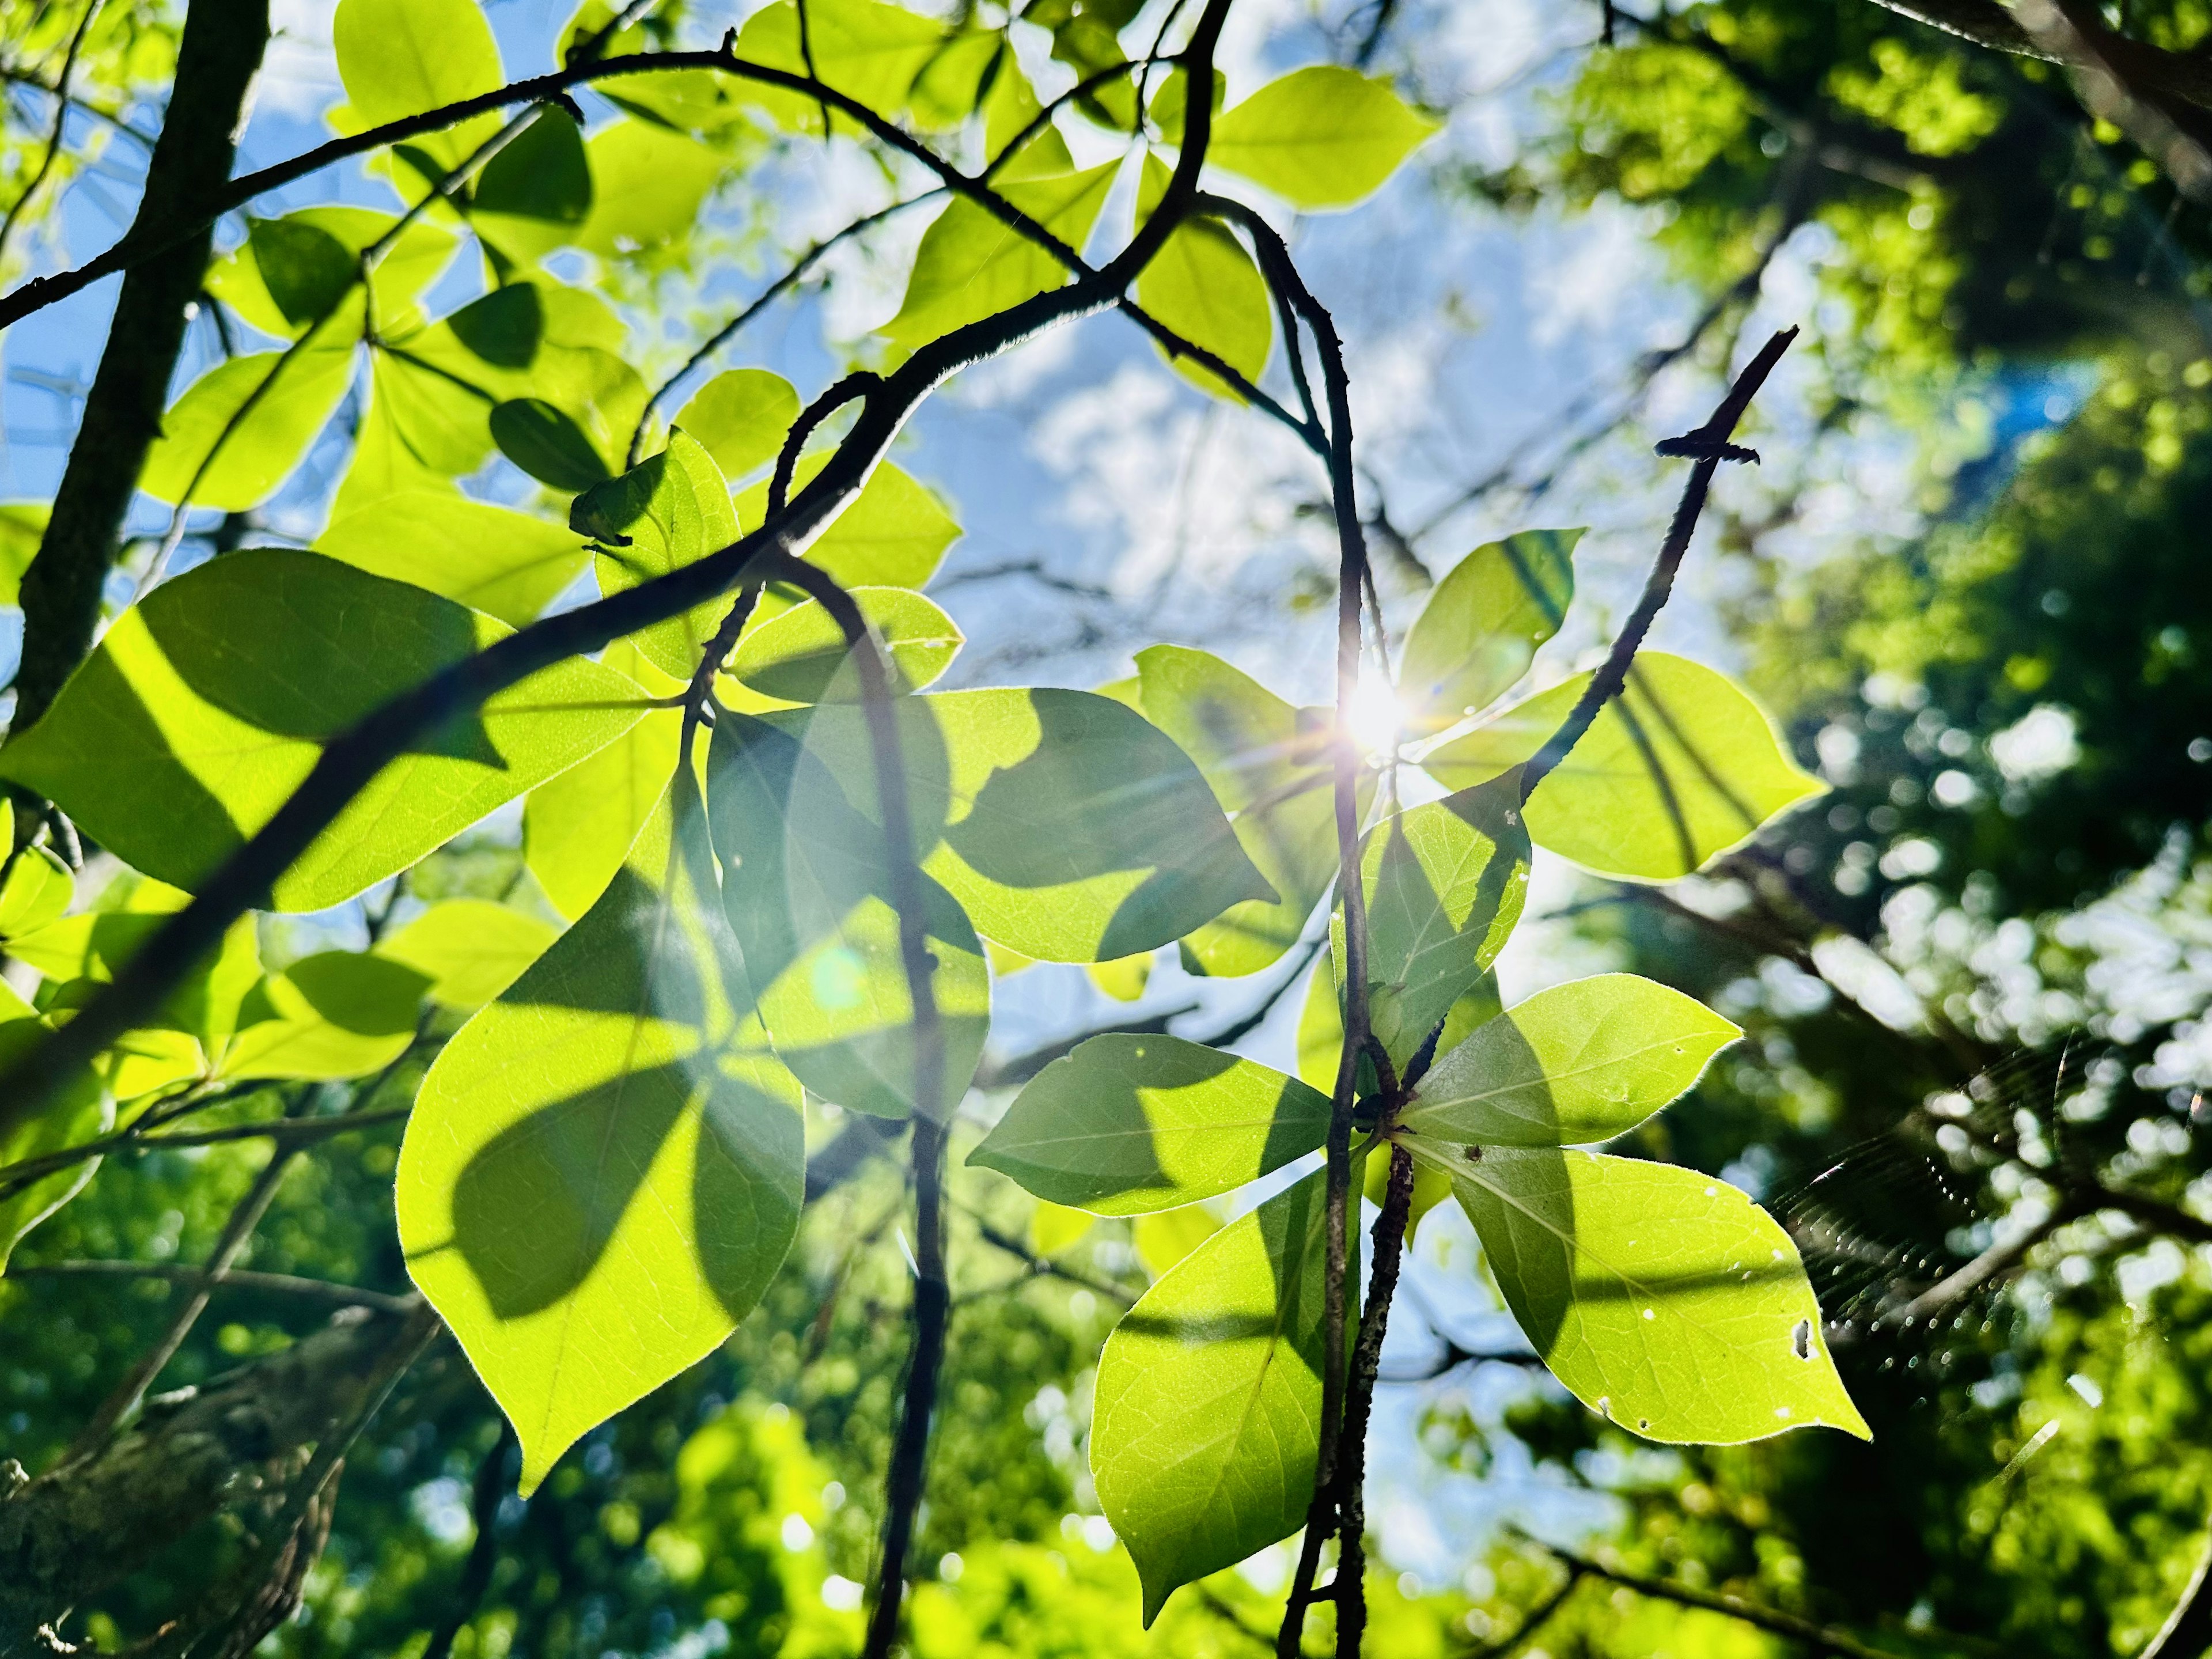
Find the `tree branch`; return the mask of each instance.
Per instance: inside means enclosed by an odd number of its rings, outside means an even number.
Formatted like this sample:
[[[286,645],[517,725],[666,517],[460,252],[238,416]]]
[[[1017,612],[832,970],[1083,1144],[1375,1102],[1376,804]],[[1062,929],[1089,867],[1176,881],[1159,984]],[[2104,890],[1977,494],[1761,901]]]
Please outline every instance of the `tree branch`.
[[[1675,575],[1688,550],[1713,477],[1723,459],[1757,459],[1729,441],[1753,398],[1798,332],[1794,325],[1774,335],[1739,375],[1705,427],[1659,446],[1662,453],[1695,457],[1695,464],[1643,593],[1602,664],[1562,725],[1522,768],[1522,798],[1525,801],[1572,750],[1606,705],[1621,692],[1634,658],[1653,622],[1670,595]]]
[[[1352,1586],[1364,1584],[1364,1444],[1391,1301],[1396,1291],[1408,1222],[1415,1171],[1413,1156],[1395,1143],[1389,1147],[1389,1169],[1384,1200],[1372,1232],[1375,1254],[1351,1367],[1339,1461],[1340,1528],[1337,1574],[1337,1650],[1340,1659],[1359,1659],[1366,1622],[1364,1594],[1348,1594]]]
[[[90,648],[100,613],[102,591],[146,456],[159,432],[167,392],[184,339],[187,311],[199,294],[234,154],[234,138],[269,35],[267,0],[205,0],[186,14],[167,116],[151,157],[138,214],[119,246],[139,242],[116,306],[100,363],[38,553],[21,576],[24,632],[11,736],[34,724]],[[8,322],[37,307],[9,308],[40,288],[33,281],[0,301]]]
[[[216,1275],[205,1267],[185,1264],[98,1260],[70,1260],[40,1264],[10,1264],[4,1277],[9,1279],[84,1277],[163,1279],[172,1283],[198,1286],[206,1291],[229,1289],[276,1294],[383,1312],[404,1311],[410,1304],[407,1298],[341,1284],[284,1274],[234,1269]]]
[[[420,1659],[449,1659],[455,1639],[479,1610],[497,1565],[498,1547],[495,1529],[498,1511],[507,1492],[508,1463],[519,1440],[511,1420],[501,1415],[495,1443],[479,1464],[471,1493],[475,1535],[455,1591]]]
[[[1724,1614],[1759,1629],[1802,1643],[1816,1654],[1833,1656],[1835,1659],[1898,1659],[1894,1654],[1869,1646],[1845,1631],[1725,1594],[1616,1568],[1525,1534],[1520,1534],[1579,1573],[1623,1586],[1641,1595]]]

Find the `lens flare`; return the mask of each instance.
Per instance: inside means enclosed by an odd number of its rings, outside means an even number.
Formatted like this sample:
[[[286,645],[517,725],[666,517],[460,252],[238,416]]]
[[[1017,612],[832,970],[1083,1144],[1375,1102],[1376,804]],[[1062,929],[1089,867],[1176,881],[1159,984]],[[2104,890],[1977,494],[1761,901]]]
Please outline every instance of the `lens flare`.
[[[1404,728],[1403,712],[1392,689],[1383,682],[1362,678],[1354,692],[1347,712],[1352,736],[1364,751],[1370,755],[1387,755],[1394,750]]]

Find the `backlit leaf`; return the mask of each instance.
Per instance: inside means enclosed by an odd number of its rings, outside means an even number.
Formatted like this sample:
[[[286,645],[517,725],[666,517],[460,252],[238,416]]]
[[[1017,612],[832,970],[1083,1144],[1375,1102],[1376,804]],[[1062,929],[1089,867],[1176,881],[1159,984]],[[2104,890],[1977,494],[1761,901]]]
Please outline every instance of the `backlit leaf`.
[[[1158,948],[1243,899],[1273,896],[1239,846],[1198,769],[1158,729],[1124,706],[1093,694],[1064,690],[1012,688],[925,695],[896,700],[918,845],[928,848],[922,866],[949,890],[984,934],[1040,961],[1105,961]],[[853,705],[828,705],[768,715],[769,723],[803,739],[838,778],[871,777],[872,763],[862,710]]]
[[[428,589],[516,627],[532,620],[580,574],[588,555],[583,539],[562,524],[466,498],[452,490],[423,489],[401,491],[333,523],[314,543],[314,550],[368,572]]]
[[[798,1084],[769,1053],[720,924],[696,800],[687,779],[672,787],[605,895],[514,986],[463,1026],[429,1071],[410,1122],[396,1182],[399,1231],[410,1274],[442,1315],[520,1436],[526,1494],[580,1436],[713,1351],[759,1299],[788,1250],[803,1195],[804,1146]]]
[[[376,945],[374,954],[414,969],[428,980],[428,996],[447,1006],[472,1011],[495,999],[553,944],[558,934],[555,928],[509,906],[483,899],[464,898],[438,902]]]
[[[716,375],[684,405],[674,423],[703,446],[726,478],[740,477],[773,459],[799,412],[799,398],[789,382],[778,374],[758,368],[737,368]]]
[[[342,0],[331,23],[332,44],[353,115],[364,126],[377,126],[498,88],[504,82],[499,52],[483,12],[467,0]],[[495,114],[410,141],[444,167],[457,165],[501,120]]]
[[[1687,995],[1636,975],[1608,973],[1542,990],[1482,1026],[1436,1061],[1399,1121],[1408,1129],[1438,1139],[1521,1146],[1596,1143],[1626,1133],[1692,1087],[1714,1054],[1741,1035],[1740,1029]]]
[[[1210,350],[1250,381],[1257,382],[1267,362],[1273,336],[1274,307],[1266,283],[1243,245],[1218,221],[1193,217],[1178,225],[1138,278],[1137,296],[1142,308],[1176,333]],[[1160,347],[1177,372],[1207,391],[1242,404],[1243,397],[1204,366]],[[1170,171],[1149,154],[1145,159],[1139,216],[1148,217],[1170,184]]]
[[[1282,76],[1224,112],[1213,124],[1207,161],[1260,184],[1304,211],[1350,206],[1380,187],[1414,148],[1439,129],[1440,123],[1408,108],[1385,82],[1334,65],[1311,65]]]
[[[1474,1223],[1492,1273],[1525,1334],[1559,1381],[1591,1408],[1647,1438],[1670,1443],[1738,1443],[1816,1424],[1838,1427],[1866,1439],[1871,1433],[1845,1391],[1823,1340],[1821,1312],[1789,1234],[1739,1189],[1690,1169],[1572,1151],[1499,1146],[1468,1163],[1462,1147],[1413,1140],[1417,1153],[1451,1173],[1455,1194]]]
[[[654,252],[678,248],[687,240],[706,198],[729,165],[726,156],[655,121],[620,121],[593,135],[586,145],[592,189],[592,209],[587,220],[570,239],[578,246],[605,257]]]
[[[1530,798],[1526,809],[1528,833],[1537,843],[1603,874],[1664,881],[1686,874],[1747,839],[1769,819],[1825,787],[1792,762],[1764,710],[1729,678],[1684,658],[1645,650],[1637,656],[1625,695],[1607,706],[1574,749]],[[1534,755],[1565,720],[1591,677],[1584,673],[1509,708],[1486,725],[1423,757],[1421,765],[1448,787],[1461,788],[1495,776]]]
[[[943,26],[908,9],[873,0],[807,0],[807,44],[822,82],[887,118],[901,112],[917,78],[938,52],[945,33]],[[806,72],[796,6],[789,0],[780,0],[752,14],[739,34],[736,49],[741,58],[800,74]],[[740,94],[788,131],[819,136],[823,130],[820,102],[780,88],[747,82]],[[832,131],[851,134],[861,131],[849,117],[834,114]]]
[[[913,1000],[900,943],[889,853],[878,824],[855,808],[850,796],[873,799],[872,762],[852,772],[833,772],[788,732],[731,710],[717,720],[709,760],[710,815],[715,847],[725,865],[723,900],[765,1024],[781,1056],[811,1091],[845,1108],[892,1118],[921,1109],[944,1120],[965,1092],[981,1054],[989,1017],[990,976],[981,944],[958,904],[934,881],[921,878],[932,985],[939,1019],[940,1061],[934,1098],[924,1098]]]
[[[594,539],[596,569],[603,592],[612,593],[636,586],[721,550],[738,539],[738,522],[722,476],[704,448],[678,428],[663,453],[580,495],[571,507],[571,528]],[[663,672],[687,680],[698,665],[702,647],[719,628],[732,601],[719,595],[682,614],[640,632],[635,637],[641,652]]]
[[[609,466],[575,417],[545,398],[528,398],[505,401],[491,408],[489,416],[489,432],[502,454],[532,477],[556,489],[573,492],[588,490],[610,479]]]
[[[1255,972],[1279,959],[1299,938],[1316,906],[1334,881],[1339,861],[1326,713],[1297,709],[1221,659],[1202,651],[1163,644],[1139,653],[1140,711],[1194,759],[1231,819],[1241,847],[1280,897],[1240,902],[1193,932],[1182,941],[1187,965],[1204,974],[1230,976]]]
[[[295,469],[332,414],[354,378],[354,343],[333,323],[325,326],[314,341],[286,361],[283,354],[270,353],[230,358],[195,380],[162,418],[162,434],[149,453],[140,487],[158,500],[175,504],[190,490],[193,505],[243,512],[268,498]],[[270,388],[248,409],[248,400],[265,381]],[[214,459],[196,487],[192,482],[211,454]]]
[[[859,700],[862,690],[859,670],[850,662],[843,633],[819,602],[810,600],[778,614],[747,633],[726,667],[729,676],[766,697],[792,703]],[[860,587],[848,590],[888,657],[897,691],[913,691],[930,684],[949,667],[964,640],[958,628],[944,611],[921,594],[899,588]]]
[[[1528,672],[1536,647],[1554,635],[1574,593],[1571,554],[1583,531],[1528,531],[1475,548],[1439,581],[1407,635],[1398,676],[1399,696],[1412,730],[1416,735],[1441,731],[1495,702]]]
[[[50,1105],[0,1138],[0,1167],[52,1153],[95,1139],[114,1126],[114,1099],[94,1073],[84,1071]],[[28,1232],[82,1190],[98,1170],[100,1160],[94,1157],[65,1167],[11,1194],[0,1195],[0,1271],[4,1271],[13,1249]],[[11,1065],[51,1030],[11,988],[0,981],[0,1064]]]
[[[845,587],[885,586],[919,590],[927,583],[962,530],[935,494],[894,464],[878,463],[859,494],[807,549],[805,558]],[[740,522],[757,526],[765,521],[769,489],[765,481],[739,493],[736,506]],[[793,495],[818,474],[827,458],[817,454],[801,459],[794,471]],[[796,589],[779,600],[773,589],[764,596],[757,623],[800,599]]]
[[[571,919],[582,916],[611,881],[678,769],[683,715],[679,708],[651,708],[627,732],[532,791],[524,805],[524,842],[526,862],[556,910]],[[602,654],[602,666],[623,674],[653,698],[667,697],[684,690],[683,683],[653,667],[630,641],[617,641]]]
[[[441,598],[307,552],[253,548],[222,556],[161,586],[116,622],[43,719],[0,751],[0,772],[60,803],[82,829],[135,867],[188,890],[267,822],[308,774],[327,741],[441,668],[477,653],[509,632],[501,623]],[[408,866],[496,807],[619,736],[640,717],[636,684],[588,661],[568,660],[493,696],[478,713],[457,714],[377,775],[274,884],[274,908],[324,909]]]
[[[1237,1562],[1298,1528],[1312,1499],[1322,1393],[1325,1188],[1316,1173],[1222,1229],[1158,1279],[1109,1337],[1098,1366],[1091,1440],[1091,1468],[1101,1507],[1134,1559],[1142,1581],[1148,1627],[1173,1589]]]
[[[1510,781],[1470,789],[1388,817],[1370,832],[1363,843],[1362,866],[1369,921],[1369,994],[1371,1027],[1396,1066],[1402,1068],[1494,960],[1517,921],[1525,898],[1529,862],[1528,840],[1520,817],[1517,790]],[[1333,922],[1332,947],[1340,972],[1345,957],[1341,907]]]
[[[478,172],[469,200],[469,219],[479,235],[511,264],[527,264],[576,240],[593,209],[593,179],[577,124],[556,106],[541,106],[531,125],[501,148]]]
[[[237,1035],[225,1050],[218,1071],[225,1078],[337,1079],[369,1075],[400,1058],[416,1034],[421,1000],[430,982],[428,976],[398,962],[362,953],[331,951],[307,957],[266,980],[245,1002]]]
[[[1322,1146],[1331,1114],[1328,1097],[1291,1077],[1249,1060],[1172,1036],[1109,1035],[1091,1038],[1032,1079],[968,1162],[1005,1173],[1037,1197],[1103,1215],[1126,1215],[1172,1208],[1229,1192]]]
[[[69,908],[74,894],[74,878],[66,864],[48,848],[34,845],[22,848],[9,865],[4,879],[0,879],[0,939],[11,939],[36,930],[59,918]]]

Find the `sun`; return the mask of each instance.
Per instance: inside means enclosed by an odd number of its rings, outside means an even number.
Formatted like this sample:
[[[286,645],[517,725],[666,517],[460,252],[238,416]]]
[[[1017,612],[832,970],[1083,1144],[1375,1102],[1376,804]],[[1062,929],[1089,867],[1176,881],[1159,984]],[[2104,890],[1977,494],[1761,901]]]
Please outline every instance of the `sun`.
[[[1383,681],[1362,678],[1355,690],[1349,706],[1349,726],[1362,751],[1372,757],[1393,753],[1405,726],[1403,711],[1392,688]]]

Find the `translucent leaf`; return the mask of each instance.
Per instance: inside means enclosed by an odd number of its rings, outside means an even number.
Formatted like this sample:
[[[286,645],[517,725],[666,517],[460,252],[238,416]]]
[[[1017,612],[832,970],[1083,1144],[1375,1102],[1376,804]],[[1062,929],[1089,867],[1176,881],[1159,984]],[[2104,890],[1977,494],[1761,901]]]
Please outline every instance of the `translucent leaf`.
[[[981,944],[959,906],[934,880],[922,879],[933,995],[939,1013],[941,1060],[935,1098],[922,1100],[912,998],[901,949],[888,853],[878,825],[853,805],[849,794],[872,799],[873,765],[834,772],[791,733],[732,710],[718,719],[709,757],[710,815],[715,847],[725,865],[723,899],[766,1025],[782,1059],[813,1093],[852,1109],[896,1118],[921,1109],[945,1120],[968,1089],[988,1026],[990,981]]]
[[[0,605],[18,605],[21,577],[36,555],[44,537],[50,506],[44,501],[0,502]]]
[[[137,868],[188,890],[268,821],[313,768],[325,742],[437,670],[479,651],[509,632],[501,623],[441,598],[313,554],[280,549],[248,549],[220,557],[161,586],[117,621],[44,718],[0,754],[0,772],[63,805],[82,830]],[[412,863],[499,805],[618,737],[639,719],[636,684],[589,661],[570,660],[534,675],[420,737],[412,750],[383,769],[274,884],[273,908],[314,911],[341,902]]]
[[[1272,346],[1275,307],[1260,271],[1243,244],[1218,221],[1191,217],[1174,230],[1138,279],[1137,297],[1143,308],[1176,333],[1209,350],[1255,383],[1266,368]],[[1177,372],[1206,391],[1241,404],[1244,398],[1205,367],[1160,347]],[[1140,191],[1139,216],[1149,217],[1170,182],[1170,170],[1147,154]]]
[[[505,145],[478,173],[469,198],[469,219],[481,237],[511,264],[528,264],[575,240],[594,208],[593,180],[582,137],[575,123],[556,107],[544,106],[530,125]]]
[[[672,431],[665,451],[579,496],[571,508],[570,527],[595,539],[595,567],[602,590],[609,594],[641,585],[737,542],[739,525],[724,478],[704,448],[680,429]],[[703,645],[718,629],[732,601],[719,594],[686,612],[646,629],[635,636],[641,652],[663,672],[687,680],[699,663]]]
[[[1607,705],[1567,757],[1533,794],[1527,805],[1528,831],[1536,842],[1602,874],[1665,881],[1686,874],[1744,841],[1770,819],[1826,787],[1792,762],[1765,711],[1728,677],[1683,658],[1645,650],[1636,658],[1625,695]],[[1496,776],[1534,755],[1565,720],[1591,678],[1584,673],[1504,711],[1489,723],[1422,757],[1422,766],[1449,787],[1462,787]]]
[[[936,495],[894,464],[878,463],[857,497],[817,537],[803,556],[845,587],[885,586],[920,590],[928,582],[962,529]],[[740,522],[757,526],[765,521],[769,487],[763,482],[739,493],[736,507]],[[802,458],[794,471],[793,495],[818,474],[827,458],[817,455]],[[778,599],[773,591],[763,598],[759,622],[800,599],[796,590]]]
[[[900,311],[878,331],[907,351],[1065,283],[1071,274],[1058,258],[964,197],[950,203],[923,234]],[[1109,163],[1085,171],[1038,179],[1000,181],[1001,194],[1079,253],[1083,249],[1120,166]]]
[[[472,1011],[495,999],[553,944],[559,933],[553,927],[511,907],[488,900],[464,898],[437,903],[375,946],[376,955],[410,968],[428,981],[427,994],[434,1001]]]
[[[505,401],[493,407],[488,417],[490,434],[501,453],[535,479],[556,489],[570,492],[587,491],[609,480],[610,469],[598,449],[574,416],[545,398],[530,398]]]
[[[1221,1230],[1221,1221],[1204,1205],[1195,1205],[1147,1213],[1135,1217],[1131,1231],[1132,1245],[1148,1277],[1156,1279],[1164,1275]]]
[[[1527,674],[1536,647],[1554,635],[1574,593],[1571,554],[1583,532],[1573,530],[1524,532],[1476,548],[1440,580],[1407,636],[1396,683],[1409,727],[1416,734],[1439,732],[1489,705]]]
[[[1012,57],[1005,36],[998,31],[972,27],[944,40],[936,48],[909,89],[908,104],[916,129],[927,131],[944,131],[957,127],[975,112],[987,82],[1005,72]]]
[[[330,27],[337,64],[354,117],[364,128],[377,126],[495,89],[504,82],[499,52],[483,12],[469,0],[341,0]],[[500,121],[494,114],[410,142],[443,168],[458,165]]]
[[[789,382],[781,376],[758,368],[737,368],[716,375],[685,404],[674,422],[704,447],[726,477],[739,477],[773,459],[799,412],[799,398]]]
[[[907,9],[874,0],[807,0],[807,41],[822,82],[889,118],[902,111],[917,77],[937,54],[946,33],[942,25]],[[736,45],[738,57],[803,75],[805,71],[796,7],[790,0],[777,0],[749,17]],[[788,131],[818,136],[823,131],[819,101],[759,83],[747,83],[740,94]],[[848,118],[838,113],[832,118],[833,131],[852,135],[862,131]]]
[[[1030,1248],[1036,1255],[1048,1258],[1072,1247],[1091,1231],[1097,1219],[1088,1212],[1040,1201],[1032,1213],[1028,1233]]]
[[[398,962],[363,953],[332,951],[309,957],[266,980],[240,1011],[239,1032],[223,1054],[218,1073],[230,1079],[338,1079],[369,1075],[389,1065],[406,1050],[416,1033],[428,976]]]
[[[284,362],[283,354],[270,353],[230,358],[196,380],[163,417],[161,435],[149,451],[140,487],[156,499],[174,504],[191,489],[192,504],[238,513],[269,498],[294,471],[331,416],[354,378],[354,343],[335,322],[312,344]],[[248,410],[247,400],[282,363],[285,365],[265,394]],[[196,489],[191,481],[210,453],[216,458]]]
[[[859,668],[850,661],[844,635],[820,603],[811,600],[780,613],[747,633],[728,664],[727,674],[763,696],[793,704],[858,700],[863,693]],[[848,591],[888,656],[897,690],[910,691],[929,685],[949,667],[964,637],[949,616],[923,595],[899,588],[858,587]]]
[[[1179,147],[1183,140],[1188,93],[1187,71],[1178,64],[1161,82],[1153,95],[1148,115],[1164,143]],[[1218,118],[1225,101],[1226,76],[1221,70],[1213,70],[1212,105],[1214,115]]]
[[[951,891],[982,933],[1026,956],[1050,961],[1106,961],[1158,948],[1246,898],[1273,896],[1240,847],[1195,766],[1157,728],[1121,704],[1079,690],[1006,688],[902,697],[896,702],[915,830],[926,871]],[[839,779],[873,777],[863,711],[849,704],[768,715],[769,723],[802,738]]]
[[[1329,1097],[1273,1069],[1200,1044],[1163,1035],[1107,1035],[1089,1039],[1032,1079],[968,1161],[1006,1174],[1038,1198],[1105,1215],[1127,1215],[1173,1208],[1228,1193],[1322,1146],[1330,1116]]]
[[[248,219],[248,240],[210,265],[206,289],[254,327],[274,335],[296,338],[307,327],[337,307],[353,283],[362,252],[386,236],[399,222],[393,215],[349,206],[326,205],[300,210],[274,220]],[[393,328],[449,262],[459,241],[449,231],[417,219],[405,228],[382,256],[371,276],[375,313],[380,331]]]
[[[1401,1069],[1491,965],[1519,918],[1527,889],[1530,853],[1513,779],[1501,784],[1469,789],[1392,816],[1370,830],[1363,843],[1362,866],[1369,921],[1369,996],[1371,1029]],[[1341,907],[1332,925],[1332,947],[1340,975],[1344,953]]]
[[[0,1166],[57,1152],[96,1138],[114,1126],[114,1099],[94,1073],[84,1071],[48,1106],[0,1138]],[[82,1190],[98,1170],[100,1160],[94,1157],[62,1169],[0,1199],[0,1271],[4,1271],[13,1249],[28,1232]],[[11,1066],[52,1029],[11,989],[0,981],[0,1064]]]
[[[1823,1340],[1821,1312],[1790,1236],[1739,1189],[1689,1169],[1571,1151],[1498,1147],[1468,1163],[1464,1149],[1414,1140],[1415,1151],[1452,1174],[1455,1193],[1474,1224],[1493,1275],[1525,1334],[1559,1380],[1594,1411],[1650,1439],[1671,1443],[1738,1443],[1816,1424],[1872,1437],[1844,1390]]]
[[[1300,711],[1212,653],[1182,647],[1154,646],[1139,653],[1140,711],[1194,759],[1232,823],[1241,848],[1280,897],[1241,902],[1190,933],[1182,942],[1188,967],[1210,975],[1242,975],[1267,967],[1298,940],[1313,910],[1335,879],[1339,863],[1326,711]]]
[[[0,881],[0,939],[12,939],[34,931],[59,918],[68,909],[74,894],[74,878],[67,865],[50,849],[36,845],[22,848],[9,862],[4,879]]]
[[[443,1316],[518,1431],[523,1448],[522,1491],[532,1492],[577,1437],[713,1351],[759,1299],[789,1249],[803,1196],[804,1146],[798,1084],[769,1053],[720,924],[696,797],[687,779],[673,785],[606,894],[516,984],[461,1028],[428,1073],[410,1122],[396,1180],[399,1232],[411,1276]]]
[[[1091,982],[1103,994],[1121,1002],[1135,1002],[1142,998],[1148,984],[1154,953],[1145,952],[1109,961],[1086,964],[1085,971]]]
[[[361,416],[354,454],[332,507],[333,524],[347,523],[402,494],[428,491],[451,495],[451,479],[473,470],[493,449],[487,421],[492,402],[488,395],[477,395],[446,375],[385,350],[370,354],[369,398]],[[390,559],[398,550],[386,549],[381,556]]]
[[[680,248],[689,237],[705,199],[729,165],[726,157],[689,137],[653,122],[627,119],[595,133],[586,145],[592,187],[592,210],[587,221],[570,240],[586,250],[606,257]]]
[[[469,499],[452,490],[420,489],[398,492],[333,523],[315,542],[313,550],[370,573],[425,588],[518,627],[533,619],[580,574],[588,555],[583,539],[562,524]]]
[[[524,820],[525,860],[557,911],[573,920],[586,912],[621,868],[633,842],[677,771],[683,712],[672,708],[650,710],[623,735],[532,790],[526,801]],[[603,653],[602,665],[624,675],[649,696],[660,698],[681,692],[684,683],[655,669],[629,641],[617,641]]]
[[[1220,1230],[1158,1280],[1109,1335],[1098,1366],[1091,1462],[1101,1507],[1134,1559],[1142,1582],[1148,1627],[1173,1589],[1235,1563],[1298,1529],[1312,1499],[1324,1370],[1324,1180],[1316,1174]]]
[[[1482,1026],[1436,1061],[1399,1121],[1408,1129],[1437,1139],[1520,1146],[1595,1144],[1624,1133],[1692,1087],[1714,1054],[1742,1035],[1739,1028],[1680,992],[1633,975],[1608,973],[1540,991]]]
[[[1213,125],[1207,161],[1260,184],[1304,211],[1351,206],[1381,186],[1414,148],[1439,129],[1441,123],[1413,111],[1401,100],[1387,82],[1337,66],[1312,64],[1273,82],[1223,114]]]

